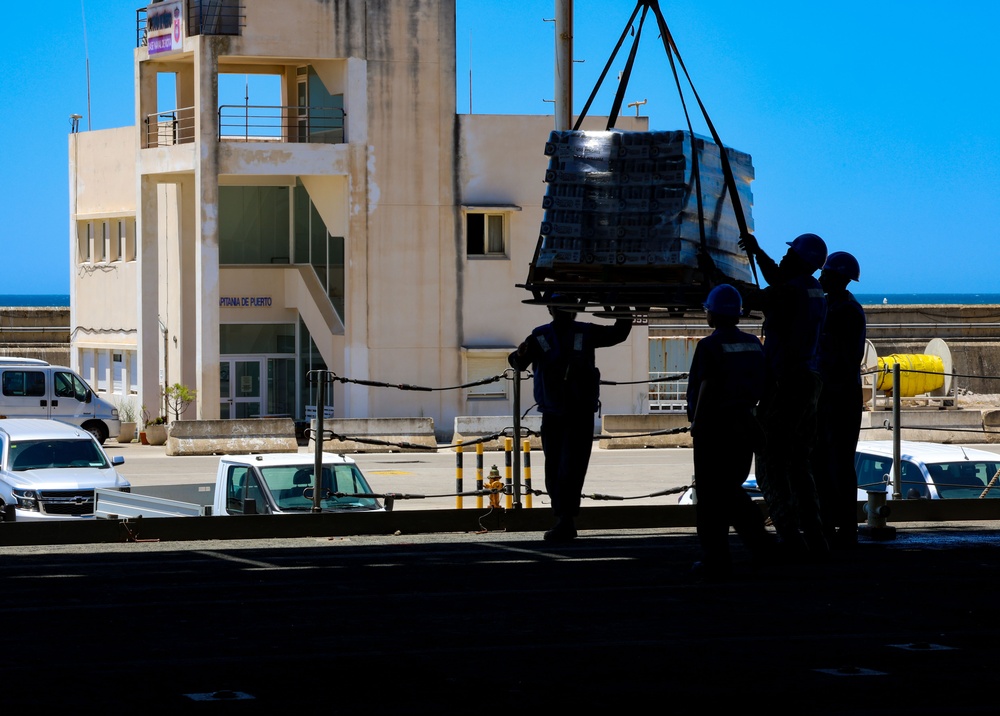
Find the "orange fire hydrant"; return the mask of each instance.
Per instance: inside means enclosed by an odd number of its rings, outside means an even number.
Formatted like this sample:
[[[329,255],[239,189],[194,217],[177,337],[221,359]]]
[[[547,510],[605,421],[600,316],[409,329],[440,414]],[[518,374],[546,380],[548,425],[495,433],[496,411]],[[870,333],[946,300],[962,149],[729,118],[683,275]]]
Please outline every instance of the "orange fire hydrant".
[[[484,488],[491,491],[489,498],[490,509],[497,509],[501,507],[501,497],[504,488],[500,473],[496,465],[493,465],[489,473],[486,478],[487,481]]]

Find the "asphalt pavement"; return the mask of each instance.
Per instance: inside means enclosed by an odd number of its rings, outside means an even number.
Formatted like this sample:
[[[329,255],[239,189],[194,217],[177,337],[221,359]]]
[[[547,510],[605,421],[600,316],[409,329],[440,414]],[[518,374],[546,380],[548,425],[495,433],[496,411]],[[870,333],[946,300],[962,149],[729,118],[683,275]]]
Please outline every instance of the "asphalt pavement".
[[[991,671],[1000,630],[993,605],[1000,569],[1000,552],[991,524],[930,531],[904,529],[893,543],[867,542],[825,564],[778,565],[754,570],[735,541],[736,576],[726,583],[698,583],[687,572],[699,550],[692,529],[587,531],[571,544],[551,545],[527,533],[452,534],[0,548],[0,614],[9,628],[0,665],[6,684],[2,701],[8,710],[41,712],[242,713],[486,714],[537,713],[754,712],[809,714],[995,714],[997,689]]]
[[[995,714],[996,688],[991,673],[1000,631],[993,604],[1000,577],[1000,522],[897,524],[895,540],[870,539],[824,563],[753,565],[734,536],[735,575],[724,583],[700,582],[689,571],[700,554],[694,528],[586,529],[571,544],[546,544],[537,532],[483,531],[173,542],[137,540],[119,543],[0,547],[0,616],[9,627],[0,666],[6,682],[4,707],[49,712],[124,710],[148,713],[225,713],[506,714],[517,711],[564,713],[667,711],[680,714],[738,710],[804,714]],[[690,481],[690,450],[595,450],[586,490],[637,496]],[[455,455],[360,454],[357,459],[377,490],[447,492],[455,488]],[[108,444],[108,453],[127,457],[122,470],[140,489],[212,483],[217,457],[166,457],[161,447]],[[452,510],[455,496],[431,499]]]

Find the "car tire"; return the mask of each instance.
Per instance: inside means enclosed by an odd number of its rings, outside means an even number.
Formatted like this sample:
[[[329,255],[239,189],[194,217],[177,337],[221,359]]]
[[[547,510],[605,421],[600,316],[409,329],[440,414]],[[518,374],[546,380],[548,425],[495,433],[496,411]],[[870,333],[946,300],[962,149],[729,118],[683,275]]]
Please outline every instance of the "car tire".
[[[84,424],[82,427],[93,435],[99,444],[103,446],[109,435],[108,429],[102,421],[92,421]]]

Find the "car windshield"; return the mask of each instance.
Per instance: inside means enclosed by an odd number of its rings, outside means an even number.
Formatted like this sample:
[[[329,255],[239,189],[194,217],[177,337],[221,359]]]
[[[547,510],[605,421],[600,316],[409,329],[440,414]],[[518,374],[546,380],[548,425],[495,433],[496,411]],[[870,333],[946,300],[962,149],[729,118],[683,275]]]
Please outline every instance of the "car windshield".
[[[9,459],[10,469],[14,471],[53,468],[96,468],[101,469],[109,467],[107,459],[96,443],[90,439],[52,439],[48,440],[36,440],[12,441],[9,450]]]
[[[1000,477],[996,477],[1000,469],[1000,461],[962,461],[928,464],[928,472],[941,498],[961,498],[968,499],[979,498],[988,485],[996,478],[985,497],[1000,498]]]
[[[323,465],[320,507],[325,510],[375,509],[379,505],[374,497],[363,497],[373,493],[360,470],[353,464]],[[314,466],[291,465],[260,468],[260,472],[279,510],[310,510],[313,505]]]

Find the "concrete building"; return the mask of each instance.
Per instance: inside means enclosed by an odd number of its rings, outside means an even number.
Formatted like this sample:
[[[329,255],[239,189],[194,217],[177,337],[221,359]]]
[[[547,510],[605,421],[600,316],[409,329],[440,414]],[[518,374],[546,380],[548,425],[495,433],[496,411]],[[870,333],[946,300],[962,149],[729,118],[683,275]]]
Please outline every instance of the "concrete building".
[[[163,386],[180,383],[196,389],[198,398],[183,417],[205,419],[287,414],[301,420],[317,402],[309,371],[327,369],[346,379],[437,388],[455,386],[505,371],[505,356],[534,326],[549,319],[544,309],[521,303],[529,294],[515,285],[524,281],[538,239],[546,163],[543,148],[552,117],[460,115],[456,112],[455,9],[453,0],[224,0],[164,0],[139,13],[135,59],[135,123],[129,127],[69,135],[72,366],[98,391],[161,413]],[[509,381],[460,390],[404,391],[337,381],[325,401],[337,417],[433,417],[439,437],[449,439],[455,416],[511,415]],[[625,383],[648,377],[647,331],[637,325],[629,342],[601,353],[603,377]],[[604,389],[604,412],[647,412],[645,384]],[[252,76],[269,78],[272,97],[235,102],[219,89]],[[622,129],[646,129],[646,118],[621,118]]]

